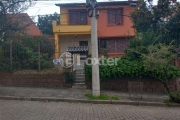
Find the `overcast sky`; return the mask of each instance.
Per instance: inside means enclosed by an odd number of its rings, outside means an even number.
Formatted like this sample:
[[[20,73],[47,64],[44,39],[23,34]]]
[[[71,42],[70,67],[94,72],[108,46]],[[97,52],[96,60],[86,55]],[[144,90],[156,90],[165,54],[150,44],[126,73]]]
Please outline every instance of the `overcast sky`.
[[[29,15],[30,16],[35,16],[39,15],[52,14],[55,12],[59,13],[60,11],[59,7],[55,6],[55,4],[60,3],[64,3],[77,2],[75,3],[84,2],[85,4],[86,0],[74,0],[76,1],[72,0],[39,0],[38,2],[37,0],[35,6],[29,8],[27,12]],[[121,0],[97,0],[98,2],[109,1],[121,1]],[[122,1],[126,1],[127,0],[123,0]]]
[[[55,12],[59,13],[60,11],[59,7],[55,6],[55,4],[60,3],[64,3],[75,2],[72,0],[52,0],[50,1],[37,1],[35,5],[35,6],[29,8],[27,12],[29,15],[30,16],[34,16],[48,14],[53,14]],[[85,2],[85,0],[76,0],[77,3],[81,2]],[[100,1],[109,1],[107,0],[97,0]]]
[[[60,12],[60,8],[56,6],[55,5],[55,4],[60,3],[67,3],[74,2],[74,0],[38,0],[40,1],[36,1],[36,4],[28,9],[26,12],[30,15],[28,16],[35,16],[39,15],[52,14],[55,12],[59,13]],[[127,1],[125,0],[97,0],[98,2],[113,1]],[[86,0],[75,0],[76,3],[86,2]],[[155,3],[157,0],[154,0]]]

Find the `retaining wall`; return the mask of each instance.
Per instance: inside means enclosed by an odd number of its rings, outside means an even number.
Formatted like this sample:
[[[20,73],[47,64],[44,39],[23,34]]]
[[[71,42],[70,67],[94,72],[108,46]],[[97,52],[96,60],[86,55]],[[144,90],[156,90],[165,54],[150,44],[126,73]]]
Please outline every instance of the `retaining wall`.
[[[131,78],[123,78],[119,79],[113,79],[100,81],[100,89],[103,90],[115,90],[128,91],[128,81],[139,81],[143,82],[143,91],[146,92],[167,92],[166,89],[162,83],[156,80],[152,79],[139,79],[139,78],[131,80],[133,79]],[[168,82],[168,85],[171,91],[180,91],[180,79],[176,79],[178,80],[172,80]],[[92,87],[92,82],[90,80],[86,80],[86,84],[88,89],[91,89]]]
[[[38,74],[40,73],[34,74],[30,74],[32,73],[26,74],[13,74],[5,72],[0,72],[0,85],[13,86],[31,86],[48,87],[72,87],[72,83],[66,83],[64,79],[64,75],[60,73],[58,73],[60,74],[56,73],[51,74],[45,73]]]

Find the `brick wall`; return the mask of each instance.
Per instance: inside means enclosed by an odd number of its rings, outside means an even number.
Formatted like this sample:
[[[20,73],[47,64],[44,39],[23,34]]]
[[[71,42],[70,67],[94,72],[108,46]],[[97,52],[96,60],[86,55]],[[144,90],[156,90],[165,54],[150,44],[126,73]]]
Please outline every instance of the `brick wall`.
[[[64,79],[63,74],[55,74],[57,73],[52,74],[48,74],[42,73],[44,74],[21,74],[23,75],[19,74],[13,74],[5,72],[0,72],[0,85],[15,86],[31,86],[48,87],[72,87],[72,84],[70,83],[66,83]]]
[[[167,92],[163,84],[160,82],[156,80],[150,79],[134,79],[122,78],[120,79],[114,79],[110,80],[100,81],[100,84],[101,90],[113,90],[128,91],[128,81],[139,81],[143,82],[143,91],[146,92]],[[179,88],[177,86],[177,81],[179,81],[179,86],[180,88],[180,80],[173,80],[168,83],[168,84],[171,91],[177,91]],[[86,84],[88,89],[91,89],[92,87],[92,82],[90,80],[86,80]]]

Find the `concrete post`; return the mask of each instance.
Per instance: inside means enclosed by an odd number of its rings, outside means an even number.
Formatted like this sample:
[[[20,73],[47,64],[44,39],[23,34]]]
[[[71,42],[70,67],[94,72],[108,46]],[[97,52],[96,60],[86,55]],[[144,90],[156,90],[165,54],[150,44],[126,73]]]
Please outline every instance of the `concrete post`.
[[[175,61],[175,66],[179,66],[178,56],[177,58],[176,56]]]
[[[57,33],[53,34],[55,35],[55,58],[59,58],[60,56],[60,48],[59,41],[59,37]]]
[[[40,57],[41,53],[40,54],[40,49],[41,45],[40,47],[40,42],[38,42],[38,72],[40,72],[41,66],[41,61]]]
[[[180,78],[176,79],[176,90],[179,91],[180,91]]]
[[[10,40],[10,70],[12,73],[12,40]]]
[[[92,7],[94,7],[92,10],[93,14],[91,18],[91,37],[92,53],[92,58],[98,60],[98,47],[97,32],[97,25],[96,10],[95,5],[96,0],[92,0],[91,3]],[[92,92],[93,96],[100,96],[100,87],[99,72],[99,64],[93,64],[92,67]]]

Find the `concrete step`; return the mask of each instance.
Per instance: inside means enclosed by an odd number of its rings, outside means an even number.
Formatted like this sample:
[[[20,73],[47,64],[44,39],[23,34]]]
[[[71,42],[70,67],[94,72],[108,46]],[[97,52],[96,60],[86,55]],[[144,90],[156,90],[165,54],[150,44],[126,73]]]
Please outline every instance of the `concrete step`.
[[[84,72],[76,72],[75,75],[85,75]]]
[[[79,71],[84,72],[84,69],[76,69],[75,68],[76,72],[81,72]]]
[[[85,81],[85,78],[81,77],[83,78],[78,78],[80,77],[76,78],[75,77],[75,81]]]
[[[81,79],[85,79],[85,76],[75,76],[75,80]]]
[[[73,82],[84,82],[85,84],[85,79],[77,79]]]
[[[82,70],[80,67],[79,69],[75,69],[77,73],[77,71],[84,71],[83,67]]]
[[[85,77],[85,74],[75,74],[75,76],[76,76],[79,77],[77,76],[81,77],[81,76]]]
[[[73,84],[72,88],[79,89],[86,89],[86,85],[82,83],[74,83],[74,86]]]
[[[78,78],[76,79],[81,78],[79,79],[84,78],[85,78],[85,75],[75,75],[75,78]]]

